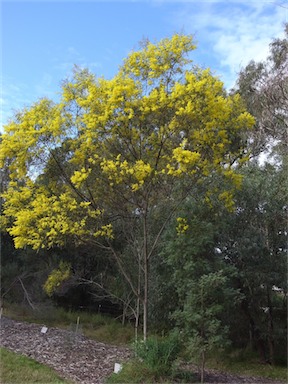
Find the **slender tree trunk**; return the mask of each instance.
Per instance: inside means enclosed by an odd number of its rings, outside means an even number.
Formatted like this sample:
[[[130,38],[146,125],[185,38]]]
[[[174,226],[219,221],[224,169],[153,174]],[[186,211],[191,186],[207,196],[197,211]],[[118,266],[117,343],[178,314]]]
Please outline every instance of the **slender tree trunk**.
[[[126,308],[127,307],[123,306],[122,315],[122,321],[121,322],[123,327],[125,324],[126,312]]]
[[[272,287],[270,287],[267,283],[266,290],[267,295],[268,315],[268,338],[269,356],[270,362],[273,366],[274,362],[274,331],[273,310],[273,306],[271,300],[271,295]],[[270,247],[269,236],[269,229],[267,223],[265,227],[266,242],[266,246],[269,253],[272,257],[273,253],[273,247]]]
[[[145,342],[147,338],[148,328],[148,280],[149,270],[147,254],[145,255],[144,253],[144,283],[143,302],[143,338]]]
[[[205,351],[202,351],[201,356],[201,384],[204,383],[204,376],[205,360]]]
[[[135,325],[135,339],[137,342],[138,338],[139,321],[140,313],[140,303],[141,285],[141,263],[139,258],[138,269],[138,277],[137,296],[136,312]]]
[[[274,362],[274,327],[273,316],[273,312],[270,294],[269,287],[268,285],[267,287],[267,294],[268,312],[268,338],[269,352],[270,362],[273,366]]]
[[[148,326],[148,264],[146,260],[144,268],[144,290],[143,309],[143,338],[145,342],[147,338]]]
[[[122,317],[122,323],[123,327],[125,325],[126,317],[129,305],[129,302],[124,302],[123,306]]]
[[[148,326],[148,287],[149,267],[148,262],[149,264],[148,253],[148,238],[147,217],[147,207],[146,205],[144,212],[143,234],[143,260],[144,278],[144,282],[143,303],[143,338],[145,342],[147,338]]]
[[[135,322],[135,341],[139,340],[138,339],[138,335],[139,321],[140,305],[140,300],[138,296],[137,299],[136,311]]]
[[[203,342],[204,340],[204,320],[204,299],[203,286],[201,286],[201,312],[202,316],[201,333],[201,338]],[[205,352],[206,351],[202,350],[201,355],[201,384],[204,383],[204,377],[205,359]]]

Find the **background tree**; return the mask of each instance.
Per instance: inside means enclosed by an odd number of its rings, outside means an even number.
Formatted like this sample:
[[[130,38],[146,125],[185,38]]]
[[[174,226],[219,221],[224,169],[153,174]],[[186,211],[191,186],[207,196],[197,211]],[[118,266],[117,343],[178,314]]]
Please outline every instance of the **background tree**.
[[[229,342],[229,324],[227,320],[241,297],[240,292],[233,286],[232,281],[236,271],[233,266],[226,264],[217,245],[217,239],[220,231],[219,210],[207,203],[204,195],[198,192],[197,197],[189,201],[183,208],[183,215],[186,219],[186,228],[185,233],[178,232],[171,226],[170,230],[165,237],[165,243],[162,249],[163,262],[169,269],[171,283],[169,292],[171,296],[174,290],[174,307],[169,307],[170,311],[167,315],[174,322],[173,326],[179,329],[190,357],[199,364],[199,368],[201,375],[201,383],[204,379],[204,369],[208,351],[224,348]],[[221,211],[225,212],[222,206]]]
[[[248,111],[256,118],[256,129],[250,134],[252,150],[255,156],[262,152],[274,156],[283,152],[287,153],[288,109],[288,23],[285,26],[285,35],[283,39],[274,39],[270,45],[270,54],[266,61],[257,63],[252,61],[240,72],[236,88],[246,102]]]
[[[246,336],[242,334],[242,340],[250,338],[252,346],[258,350],[263,361],[274,362],[276,357],[281,360],[285,355],[284,347],[286,338],[285,323],[287,284],[287,272],[286,268],[287,246],[287,176],[284,169],[278,169],[269,164],[263,169],[253,165],[246,168],[242,189],[237,195],[237,212],[226,219],[226,225],[223,221],[223,231],[220,237],[219,246],[227,263],[234,266],[237,271],[237,277],[234,284],[245,295],[238,312],[243,314],[242,323],[245,327]],[[239,333],[239,321],[236,325]]]
[[[185,339],[185,345],[190,356],[196,360],[200,369],[201,384],[204,382],[205,366],[208,351],[223,350],[229,342],[227,337],[228,331],[227,327],[223,326],[219,317],[224,308],[223,301],[219,300],[219,294],[221,295],[226,279],[221,270],[216,272],[203,275],[197,279],[190,280],[190,284],[187,285],[186,298],[182,309],[174,312],[174,315],[183,335]]]
[[[286,340],[284,315],[285,309],[287,271],[284,264],[287,251],[287,158],[288,106],[288,27],[286,23],[285,28],[285,35],[283,39],[274,39],[270,45],[270,54],[265,62],[258,63],[252,62],[240,72],[238,83],[238,90],[246,102],[248,110],[252,112],[256,119],[256,129],[250,134],[252,155],[256,156],[262,153],[262,165],[252,164],[248,167],[244,175],[244,186],[242,192],[238,195],[239,213],[233,219],[234,234],[230,224],[227,232],[231,237],[231,242],[227,249],[233,256],[234,263],[239,269],[239,281],[246,298],[242,305],[242,312],[244,316],[250,323],[250,333],[251,343],[257,346],[262,355],[263,360],[272,361],[287,355],[280,340]],[[255,269],[260,270],[255,276]],[[227,238],[224,233],[223,239]]]

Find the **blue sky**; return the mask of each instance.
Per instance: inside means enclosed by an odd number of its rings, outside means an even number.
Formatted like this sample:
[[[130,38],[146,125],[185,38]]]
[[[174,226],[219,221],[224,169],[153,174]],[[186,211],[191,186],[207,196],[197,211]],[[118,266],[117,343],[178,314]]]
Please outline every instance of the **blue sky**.
[[[2,0],[1,7],[2,30],[1,107],[2,114],[0,128],[13,116],[13,110],[18,110],[30,105],[41,97],[47,97],[57,100],[61,82],[70,75],[74,64],[88,68],[98,76],[109,78],[115,75],[119,66],[130,51],[138,48],[138,42],[147,37],[154,42],[178,32],[194,35],[198,48],[193,54],[193,61],[205,67],[209,66],[224,82],[227,89],[232,87],[241,68],[252,59],[257,61],[265,59],[271,39],[283,36],[283,23],[288,21],[288,0],[232,0],[220,1],[214,0],[198,1],[190,0],[112,1],[51,0],[47,1]]]

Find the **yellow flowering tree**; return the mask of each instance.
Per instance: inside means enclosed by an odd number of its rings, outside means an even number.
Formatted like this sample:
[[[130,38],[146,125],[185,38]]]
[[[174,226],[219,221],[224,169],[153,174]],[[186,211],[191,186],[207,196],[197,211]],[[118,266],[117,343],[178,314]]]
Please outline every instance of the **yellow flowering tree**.
[[[165,228],[172,217],[177,218],[177,210],[191,193],[193,187],[216,175],[227,182],[227,190],[218,197],[230,208],[234,188],[239,186],[241,181],[235,171],[235,163],[245,161],[245,146],[242,139],[244,131],[254,124],[253,118],[245,110],[239,95],[227,96],[220,80],[211,74],[210,70],[197,68],[188,57],[195,48],[191,36],[176,35],[156,43],[146,42],[140,50],[132,53],[126,58],[115,77],[109,80],[94,77],[88,70],[75,69],[74,76],[63,84],[61,100],[57,103],[44,99],[16,114],[13,120],[6,126],[1,145],[2,164],[9,158],[10,184],[3,196],[5,221],[9,232],[14,238],[16,247],[30,246],[35,249],[64,244],[67,239],[80,243],[85,241],[103,248],[110,253],[142,308],[144,339],[147,334],[149,265]],[[135,260],[136,272],[125,261],[123,248],[114,246],[120,234],[124,236]],[[186,224],[180,217],[178,221],[178,232],[185,232]],[[159,213],[159,205],[167,207]],[[212,191],[207,189],[207,200]]]

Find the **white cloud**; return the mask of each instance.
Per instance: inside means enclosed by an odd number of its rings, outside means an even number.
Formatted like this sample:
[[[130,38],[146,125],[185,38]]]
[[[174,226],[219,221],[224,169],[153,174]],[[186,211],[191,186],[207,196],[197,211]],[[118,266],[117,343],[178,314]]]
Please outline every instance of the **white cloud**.
[[[172,3],[190,3],[194,4],[201,3],[201,4],[206,3],[217,3],[221,2],[221,0],[178,0],[146,0],[146,2],[157,3],[155,4]],[[247,3],[247,0],[229,0],[229,3]],[[249,3],[256,3],[260,1],[263,2],[269,2],[269,0],[250,0]],[[223,4],[224,2],[224,0],[222,0]]]
[[[53,57],[53,68],[61,71],[64,79],[68,75],[70,75],[75,65],[77,65],[83,68],[101,68],[102,66],[101,62],[95,61],[89,61],[83,56],[81,54],[75,47],[71,46],[61,50],[62,54],[59,53],[58,57]]]
[[[206,1],[202,3],[191,0],[189,5],[183,6],[181,11],[176,14],[176,22],[181,28],[185,26],[186,32],[192,33],[196,32],[199,48],[203,49],[202,45],[206,45],[210,47],[208,55],[213,56],[217,71],[221,76],[228,88],[232,86],[241,68],[248,64],[249,60],[261,61],[267,57],[271,40],[282,35],[284,30],[283,25],[288,17],[288,11],[271,2],[253,0],[248,2],[236,0],[231,2],[222,2],[214,0]]]
[[[67,53],[71,54],[72,55],[79,56],[79,53],[75,47],[71,46],[67,48]]]
[[[0,131],[3,131],[3,125],[7,123],[12,116],[14,112],[23,107],[27,105],[27,99],[22,95],[29,94],[28,88],[25,84],[21,83],[16,85],[11,79],[5,79],[6,81],[2,81],[1,86],[1,112],[0,127]],[[13,104],[13,110],[11,107]]]
[[[52,75],[48,73],[44,73],[42,77],[35,87],[36,93],[43,96],[41,97],[48,97],[51,95],[51,91],[49,91],[53,82],[53,77]]]
[[[36,79],[34,86],[29,86],[23,82],[15,84],[12,78],[5,78],[5,81],[2,81],[1,98],[0,132],[4,130],[3,126],[9,122],[9,120],[13,118],[14,113],[25,108],[30,106],[39,99],[43,97],[47,97],[55,100],[55,85],[53,91],[53,82],[56,83],[52,75],[48,73],[44,73],[42,77]]]
[[[263,60],[267,57],[269,50],[269,45],[273,37],[279,37],[283,31],[283,24],[279,21],[284,19],[278,10],[274,13],[263,13],[264,7],[259,8],[259,2],[253,10],[251,6],[249,13],[245,12],[232,12],[229,16],[229,21],[226,17],[226,28],[217,32],[217,40],[214,46],[214,51],[220,54],[220,64],[223,66],[228,66],[230,73],[237,73],[241,67],[245,66],[251,60],[259,61]]]

